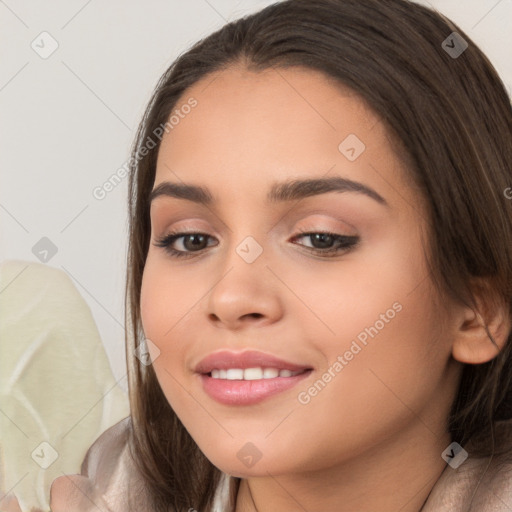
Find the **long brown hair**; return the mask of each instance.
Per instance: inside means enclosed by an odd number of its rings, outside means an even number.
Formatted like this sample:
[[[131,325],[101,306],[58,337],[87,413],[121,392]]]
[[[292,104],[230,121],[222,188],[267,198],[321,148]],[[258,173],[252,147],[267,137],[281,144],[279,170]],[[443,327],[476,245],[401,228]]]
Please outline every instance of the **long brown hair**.
[[[484,280],[511,312],[512,284],[512,202],[505,193],[512,185],[512,108],[505,87],[488,59],[461,29],[438,13],[406,0],[287,0],[225,25],[180,56],[161,77],[143,117],[133,144],[129,185],[129,211],[130,225],[126,290],[127,355],[132,425],[130,448],[152,496],[154,511],[210,510],[221,472],[204,456],[166,400],[152,367],[140,364],[133,352],[143,338],[139,303],[142,277],[150,238],[149,195],[153,185],[160,139],[154,137],[180,102],[186,102],[186,89],[207,75],[238,63],[254,71],[295,65],[319,71],[354,90],[383,120],[399,157],[406,161],[412,183],[420,190],[428,209],[429,233],[428,261],[437,288],[465,304],[476,307],[472,284],[477,277]],[[463,445],[470,439],[480,439],[472,454],[493,454],[495,422],[512,416],[512,344],[509,332],[506,345],[495,358],[484,364],[464,366],[458,393],[448,420],[452,439]],[[466,50],[457,57],[441,44],[455,31],[469,44]],[[157,141],[156,147],[141,159],[141,149],[151,139]]]

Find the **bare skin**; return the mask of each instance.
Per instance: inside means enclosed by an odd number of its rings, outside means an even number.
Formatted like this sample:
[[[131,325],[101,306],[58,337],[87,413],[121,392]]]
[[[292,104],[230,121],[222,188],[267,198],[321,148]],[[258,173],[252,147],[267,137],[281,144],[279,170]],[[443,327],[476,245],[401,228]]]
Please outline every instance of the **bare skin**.
[[[314,71],[293,68],[254,73],[238,67],[211,75],[187,90],[179,104],[195,97],[198,105],[162,138],[154,188],[166,181],[208,186],[215,201],[207,207],[188,200],[160,195],[151,205],[152,236],[143,277],[141,307],[145,335],[160,350],[150,349],[157,378],[170,404],[206,456],[222,471],[242,478],[235,512],[335,511],[340,512],[418,512],[446,465],[440,454],[451,442],[445,425],[460,375],[462,361],[481,362],[494,356],[489,350],[473,311],[437,295],[427,269],[421,239],[427,222],[423,202],[407,179],[407,170],[392,149],[382,122],[352,93]],[[194,366],[206,355],[223,348],[235,351],[255,349],[314,369],[299,385],[252,405],[236,406],[219,403],[206,394]],[[360,192],[328,192],[288,202],[266,203],[266,193],[275,181],[340,176],[363,184],[379,194],[387,204]],[[316,233],[330,232],[358,237],[357,246],[324,257],[310,236],[301,236],[299,230]],[[182,237],[171,246],[190,255],[179,259],[154,243],[172,231],[206,234],[208,242],[198,251]],[[235,249],[250,235],[263,251],[252,263],[247,263]],[[338,147],[351,133],[366,146],[353,162]],[[379,331],[352,357],[346,355],[360,335],[373,325]],[[251,468],[237,453],[250,441],[262,456]],[[320,392],[309,391],[326,372],[332,376]],[[339,356],[345,361],[341,370],[332,369]]]

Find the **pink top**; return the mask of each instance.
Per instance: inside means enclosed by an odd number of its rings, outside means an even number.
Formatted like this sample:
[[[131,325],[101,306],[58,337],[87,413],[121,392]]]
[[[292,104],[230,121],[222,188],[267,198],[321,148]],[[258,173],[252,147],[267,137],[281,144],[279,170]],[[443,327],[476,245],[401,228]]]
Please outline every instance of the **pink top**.
[[[151,512],[147,495],[141,478],[130,455],[127,442],[129,429],[132,425],[128,416],[104,432],[90,447],[83,461],[80,475],[68,475],[59,477],[52,483],[50,501],[52,512],[97,512],[98,508],[103,512],[126,512],[133,509],[139,512]],[[486,458],[472,458],[470,442],[466,448],[470,455],[456,470],[447,465],[431,492],[421,512],[512,512],[512,420],[498,422],[496,446],[508,446],[507,451],[504,455]],[[232,512],[228,507],[229,475],[225,474],[216,492],[214,512]]]

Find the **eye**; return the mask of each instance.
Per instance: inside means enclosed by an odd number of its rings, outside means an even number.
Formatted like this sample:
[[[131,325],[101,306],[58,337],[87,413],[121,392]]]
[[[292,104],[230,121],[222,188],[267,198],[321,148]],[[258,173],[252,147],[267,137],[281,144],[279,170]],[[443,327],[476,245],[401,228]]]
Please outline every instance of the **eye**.
[[[344,235],[328,232],[305,232],[301,231],[299,235],[295,235],[292,240],[295,240],[303,238],[309,238],[311,242],[311,247],[305,246],[308,250],[321,256],[329,257],[339,255],[340,253],[347,252],[355,247],[359,242],[359,237],[352,235]]]
[[[329,232],[301,232],[291,239],[293,240],[304,238],[309,238],[311,242],[311,246],[304,246],[307,250],[321,256],[330,257],[345,253],[354,248],[359,242],[359,236],[354,236],[342,235]],[[154,245],[163,248],[173,257],[189,257],[204,250],[208,247],[208,239],[213,239],[210,235],[198,232],[171,232],[165,236],[156,240]],[[177,242],[182,248],[176,249],[173,245]]]
[[[192,253],[201,251],[206,248],[205,241],[212,237],[206,234],[195,232],[172,232],[167,235],[157,240],[154,245],[165,249],[172,257],[180,257],[194,255]],[[180,243],[184,249],[176,249],[171,246],[180,239],[184,239],[178,243]]]

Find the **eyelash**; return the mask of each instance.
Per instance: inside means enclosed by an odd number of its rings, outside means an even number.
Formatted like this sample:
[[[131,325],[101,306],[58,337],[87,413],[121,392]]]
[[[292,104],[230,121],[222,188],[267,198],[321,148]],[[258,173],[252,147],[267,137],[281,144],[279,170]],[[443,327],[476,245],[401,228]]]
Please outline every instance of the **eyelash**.
[[[335,233],[323,231],[316,232],[312,231],[304,231],[300,230],[291,240],[303,237],[318,234],[330,236],[339,244],[337,248],[320,249],[305,247],[311,252],[324,258],[334,257],[338,255],[342,252],[346,253],[354,249],[359,243],[359,236],[340,235]],[[162,248],[169,253],[171,257],[193,257],[195,253],[199,254],[206,249],[190,252],[173,249],[171,246],[176,240],[185,236],[194,235],[200,235],[210,237],[206,233],[192,232],[172,232],[156,240],[154,245]]]

